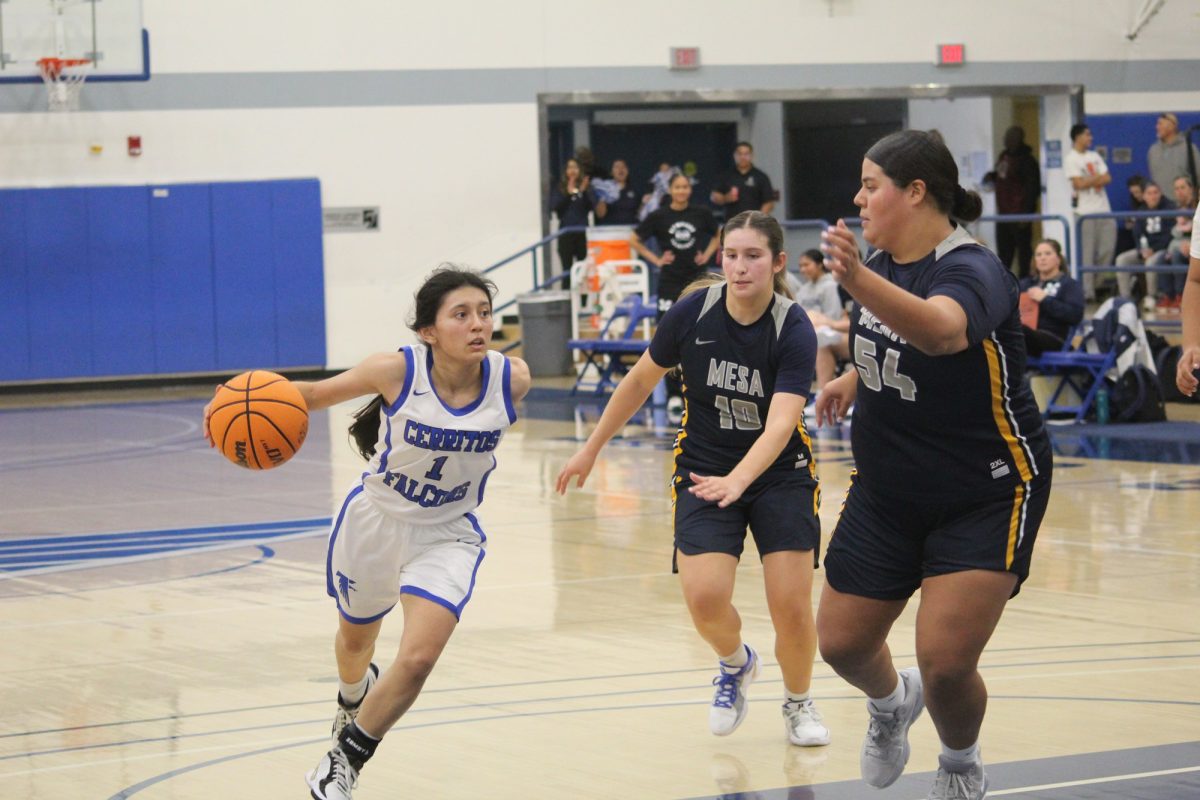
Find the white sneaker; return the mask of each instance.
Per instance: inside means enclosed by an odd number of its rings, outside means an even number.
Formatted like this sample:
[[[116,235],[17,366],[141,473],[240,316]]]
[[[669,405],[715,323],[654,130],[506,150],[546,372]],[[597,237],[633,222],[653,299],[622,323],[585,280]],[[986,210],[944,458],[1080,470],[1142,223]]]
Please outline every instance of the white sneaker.
[[[986,800],[988,780],[981,760],[977,760],[967,772],[957,772],[949,770],[945,758],[939,755],[939,766],[933,787],[928,795],[928,800]]]
[[[731,734],[742,722],[748,710],[746,689],[760,673],[760,661],[754,649],[744,644],[748,657],[746,664],[733,674],[722,669],[712,683],[717,687],[710,707],[709,718],[710,731],[716,736],[725,736]]]
[[[803,747],[810,747],[828,745],[831,739],[828,728],[824,725],[822,716],[811,699],[803,702],[787,701],[781,707],[789,740],[792,744]]]
[[[357,703],[350,705],[345,703],[339,691],[337,699],[338,707],[331,730],[332,740],[332,746],[336,746],[342,731],[347,725],[355,719],[365,697],[378,678],[379,670],[375,663],[370,663],[366,674],[367,684],[363,696]]]
[[[1156,298],[1151,295],[1146,295],[1143,299],[1142,304],[1144,313],[1153,313],[1156,309]]]
[[[860,765],[863,778],[870,786],[884,788],[895,782],[903,772],[910,755],[910,747],[908,741],[908,730],[924,710],[923,692],[919,668],[913,667],[899,671],[899,676],[905,687],[905,700],[895,712],[881,714],[868,707],[871,717],[867,734],[862,747]]]
[[[313,800],[352,800],[352,791],[357,783],[357,771],[350,764],[341,747],[333,747],[321,760],[317,766],[305,777]]]

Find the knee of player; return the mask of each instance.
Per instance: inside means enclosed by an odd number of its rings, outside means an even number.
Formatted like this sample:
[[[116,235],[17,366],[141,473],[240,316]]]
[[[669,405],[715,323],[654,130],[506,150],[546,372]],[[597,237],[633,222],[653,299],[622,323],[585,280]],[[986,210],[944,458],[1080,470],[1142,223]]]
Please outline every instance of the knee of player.
[[[927,691],[935,694],[941,691],[957,691],[964,681],[971,679],[977,671],[978,655],[952,648],[940,649],[934,652],[923,651],[918,648],[918,659],[923,683]]]
[[[398,654],[394,663],[394,668],[398,670],[410,680],[423,681],[429,676],[437,662],[440,653],[430,649],[423,648],[410,651],[402,651]]]
[[[726,591],[703,586],[688,587],[684,593],[686,603],[691,614],[696,618],[705,619],[717,618],[727,613],[731,606],[731,598]]]

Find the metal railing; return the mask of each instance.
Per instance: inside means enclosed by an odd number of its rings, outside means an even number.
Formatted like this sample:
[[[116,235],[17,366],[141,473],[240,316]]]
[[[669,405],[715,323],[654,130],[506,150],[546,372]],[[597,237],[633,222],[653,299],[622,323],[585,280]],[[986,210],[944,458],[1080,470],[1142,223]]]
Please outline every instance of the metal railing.
[[[1075,240],[1082,243],[1082,232],[1084,223],[1091,220],[1123,220],[1131,218],[1182,217],[1192,217],[1195,213],[1195,209],[1182,208],[1136,210],[1087,214],[1077,217],[1075,225]],[[1129,272],[1138,273],[1151,272],[1174,273],[1187,273],[1188,266],[1185,261],[1182,265],[1170,264],[1142,264],[1125,267],[1110,265],[1076,264],[1074,276],[1078,277],[1079,273],[1116,272]],[[1114,252],[1114,259],[1119,254]]]

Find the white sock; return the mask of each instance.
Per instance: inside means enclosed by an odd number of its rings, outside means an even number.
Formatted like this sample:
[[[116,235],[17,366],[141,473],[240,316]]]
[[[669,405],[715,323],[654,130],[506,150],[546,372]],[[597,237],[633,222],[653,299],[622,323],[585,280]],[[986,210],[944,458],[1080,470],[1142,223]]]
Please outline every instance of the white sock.
[[[806,702],[810,699],[810,692],[797,693],[786,689],[785,686],[785,702],[802,704]]]
[[[368,678],[370,671],[368,670],[360,681],[353,683],[347,683],[339,679],[339,693],[344,703],[351,706],[358,704],[362,700],[365,695],[368,683]]]
[[[872,711],[880,713],[890,713],[895,711],[903,704],[906,694],[904,681],[897,674],[897,687],[887,696],[880,698],[869,698],[869,706]]]
[[[739,644],[738,648],[730,655],[719,657],[720,664],[724,671],[731,672],[735,672],[741,669],[748,662],[749,654],[747,649],[744,644]]]
[[[950,770],[966,772],[980,760],[980,751],[978,741],[967,748],[960,750],[951,749],[943,743],[941,746],[942,756],[948,768],[962,766],[962,770]]]

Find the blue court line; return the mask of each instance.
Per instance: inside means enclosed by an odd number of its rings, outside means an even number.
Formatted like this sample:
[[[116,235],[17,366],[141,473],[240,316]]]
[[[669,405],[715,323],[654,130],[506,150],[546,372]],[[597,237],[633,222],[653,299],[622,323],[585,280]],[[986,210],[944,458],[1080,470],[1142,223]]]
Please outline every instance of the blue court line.
[[[241,524],[99,534],[32,537],[0,541],[0,575],[18,573],[23,570],[56,565],[62,566],[85,563],[91,561],[130,558],[148,555],[167,555],[211,548],[220,545],[271,539],[312,530],[328,529],[331,519],[326,517],[277,522]]]

